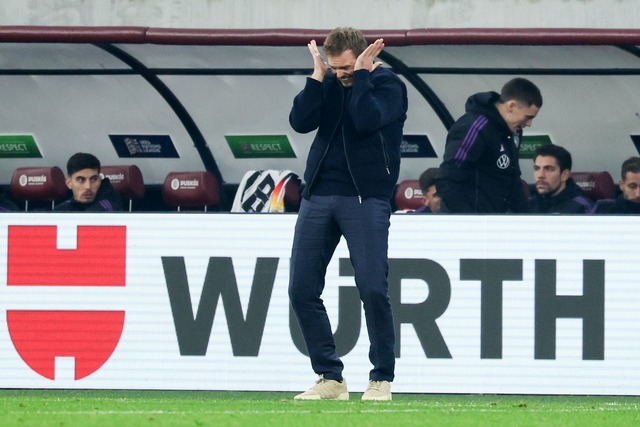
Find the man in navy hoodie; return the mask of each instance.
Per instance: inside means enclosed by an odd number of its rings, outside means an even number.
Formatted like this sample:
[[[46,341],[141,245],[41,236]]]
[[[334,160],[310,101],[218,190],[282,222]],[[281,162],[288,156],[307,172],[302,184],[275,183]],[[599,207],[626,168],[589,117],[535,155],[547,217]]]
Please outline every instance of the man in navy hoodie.
[[[115,191],[108,178],[103,178],[100,173],[101,165],[99,160],[93,155],[89,153],[76,153],[70,157],[67,163],[67,173],[66,184],[72,194],[71,198],[55,206],[54,211],[61,212],[111,212],[123,210],[123,204],[121,196]]]
[[[593,206],[593,203],[571,177],[572,159],[571,155],[565,148],[552,144],[539,146],[534,156],[534,175],[536,191],[530,199],[530,213],[569,214],[577,214],[590,213]]]
[[[619,182],[620,192],[616,199],[602,199],[597,202],[592,213],[601,214],[629,214],[640,215],[640,157],[635,156],[629,158],[623,162],[621,170],[621,178]]]
[[[295,229],[291,259],[289,296],[304,337],[313,370],[318,376],[317,383],[309,390],[294,397],[298,400],[348,399],[347,384],[342,375],[343,364],[336,352],[332,330],[321,296],[325,283],[326,269],[341,238],[345,237],[355,275],[355,282],[363,302],[370,343],[369,358],[373,366],[363,400],[391,400],[390,384],[394,378],[395,358],[395,332],[388,292],[388,233],[393,191],[399,175],[401,142],[408,104],[406,87],[396,74],[374,61],[385,45],[381,38],[368,45],[362,33],[354,28],[342,27],[332,30],[323,43],[326,64],[313,39],[308,45],[314,64],[313,74],[306,81],[304,89],[295,97],[289,119],[293,130],[302,133],[317,132],[309,151],[304,178],[306,183]]]
[[[523,129],[530,126],[542,105],[542,97],[538,88],[531,82],[523,78],[515,78],[504,85],[500,94],[493,92],[478,93],[468,98],[465,108],[467,112],[454,123],[448,132],[443,159],[436,184],[442,200],[441,211],[451,213],[492,213],[525,212],[529,209],[520,176],[519,157],[518,152]]]

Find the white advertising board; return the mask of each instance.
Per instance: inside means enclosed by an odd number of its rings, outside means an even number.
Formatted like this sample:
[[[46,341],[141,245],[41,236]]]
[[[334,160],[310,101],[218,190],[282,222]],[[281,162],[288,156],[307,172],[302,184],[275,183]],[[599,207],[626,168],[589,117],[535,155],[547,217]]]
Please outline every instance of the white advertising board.
[[[286,214],[20,214],[0,215],[0,325],[0,388],[150,389],[303,391],[315,381],[295,320],[290,313],[287,292],[290,249],[296,215]],[[470,216],[392,215],[390,235],[390,294],[397,331],[395,392],[637,395],[640,391],[640,308],[637,217],[555,216]],[[341,242],[329,267],[324,297],[349,385],[354,392],[364,390],[369,377],[368,340],[345,244]]]

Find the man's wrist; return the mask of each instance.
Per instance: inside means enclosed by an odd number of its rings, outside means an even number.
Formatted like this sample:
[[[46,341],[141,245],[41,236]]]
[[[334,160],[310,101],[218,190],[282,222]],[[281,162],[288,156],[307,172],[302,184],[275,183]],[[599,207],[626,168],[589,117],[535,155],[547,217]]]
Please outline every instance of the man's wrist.
[[[318,73],[314,72],[311,76],[311,78],[319,82],[322,82],[324,78],[325,74],[326,73]]]

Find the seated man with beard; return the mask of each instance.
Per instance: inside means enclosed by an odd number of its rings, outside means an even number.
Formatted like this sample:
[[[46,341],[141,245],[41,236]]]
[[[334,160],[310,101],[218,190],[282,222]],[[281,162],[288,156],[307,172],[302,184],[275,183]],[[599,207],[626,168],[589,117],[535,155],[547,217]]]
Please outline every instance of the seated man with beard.
[[[593,201],[589,199],[571,177],[572,159],[570,153],[562,147],[551,144],[538,147],[534,157],[534,176],[536,193],[529,199],[531,212],[553,214],[566,213],[575,214],[590,213],[593,206]]]

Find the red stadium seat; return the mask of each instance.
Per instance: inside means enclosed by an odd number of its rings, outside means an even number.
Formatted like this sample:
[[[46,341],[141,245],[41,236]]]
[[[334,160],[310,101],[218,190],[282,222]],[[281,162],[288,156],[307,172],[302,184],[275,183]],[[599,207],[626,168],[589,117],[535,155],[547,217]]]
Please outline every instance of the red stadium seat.
[[[599,172],[572,172],[571,176],[576,183],[585,193],[591,200],[596,201],[602,199],[613,199],[616,195],[616,186],[610,174],[604,170]]]
[[[408,179],[402,181],[397,185],[394,198],[395,208],[398,211],[414,210],[424,205],[423,194],[417,179]]]
[[[68,192],[63,171],[58,166],[45,166],[43,167],[20,167],[16,169],[11,179],[10,190],[11,194],[17,199],[25,201],[25,211],[28,211],[28,207],[29,201],[50,201],[52,210],[56,201],[66,196]]]
[[[218,181],[212,173],[207,171],[199,172],[170,172],[165,179],[162,189],[162,196],[165,203],[172,207],[176,207],[179,212],[182,207],[201,207],[207,212],[208,206],[217,205],[220,201],[220,189]]]
[[[122,195],[122,197],[129,200],[129,211],[132,212],[132,204],[134,199],[140,199],[144,197],[145,192],[144,181],[140,169],[135,165],[109,165],[101,167],[101,173],[104,177],[108,178],[115,190]]]

